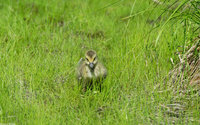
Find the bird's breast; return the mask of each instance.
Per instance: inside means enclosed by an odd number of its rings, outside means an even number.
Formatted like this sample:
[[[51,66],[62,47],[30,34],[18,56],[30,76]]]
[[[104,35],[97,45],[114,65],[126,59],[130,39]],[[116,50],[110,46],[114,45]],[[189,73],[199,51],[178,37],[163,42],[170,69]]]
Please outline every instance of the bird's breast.
[[[88,68],[86,68],[86,78],[90,78],[91,79],[95,77],[95,75],[93,71],[92,71]]]

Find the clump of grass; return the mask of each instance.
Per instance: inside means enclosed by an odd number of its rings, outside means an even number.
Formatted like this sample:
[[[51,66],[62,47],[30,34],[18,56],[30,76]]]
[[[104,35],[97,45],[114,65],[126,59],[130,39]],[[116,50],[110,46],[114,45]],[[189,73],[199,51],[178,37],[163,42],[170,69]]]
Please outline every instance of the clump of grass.
[[[188,117],[188,120],[195,121],[196,114],[198,114],[195,109],[191,110],[191,104],[187,102],[190,101],[194,102],[192,103],[198,104],[199,97],[198,92],[199,90],[194,89],[189,86],[189,82],[190,84],[194,84],[189,81],[196,75],[198,75],[199,69],[199,41],[199,24],[200,20],[199,15],[200,15],[198,7],[199,7],[199,2],[195,1],[192,1],[187,0],[183,1],[176,1],[172,4],[166,8],[164,13],[162,13],[162,16],[171,15],[167,19],[162,25],[161,23],[160,31],[157,37],[156,41],[158,41],[161,34],[162,34],[166,24],[171,22],[175,23],[171,26],[175,27],[173,26],[180,22],[183,27],[182,36],[184,36],[182,41],[184,41],[184,44],[182,44],[180,49],[177,49],[177,56],[175,59],[176,63],[174,63],[174,59],[172,58],[171,57],[171,61],[174,66],[174,67],[169,74],[169,79],[170,80],[166,79],[165,80],[163,88],[162,86],[160,92],[166,92],[166,90],[172,92],[174,97],[172,97],[171,104],[162,105],[162,107],[166,110],[165,112],[170,116],[169,118],[173,121],[177,121],[177,118],[184,117]],[[189,108],[191,111],[190,113],[194,115],[188,115],[187,113]],[[180,63],[177,63],[177,59],[178,61]],[[158,88],[161,86],[157,86]]]

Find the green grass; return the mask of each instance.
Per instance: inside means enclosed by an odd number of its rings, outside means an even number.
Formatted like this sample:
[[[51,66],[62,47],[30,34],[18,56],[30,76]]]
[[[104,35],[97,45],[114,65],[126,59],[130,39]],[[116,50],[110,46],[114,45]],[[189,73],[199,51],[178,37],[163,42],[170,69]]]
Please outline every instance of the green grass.
[[[184,23],[171,20],[164,25],[168,14],[161,21],[154,25],[148,22],[151,20],[156,20],[163,11],[166,5],[160,5],[156,6],[151,0],[127,0],[123,1],[109,0],[83,0],[66,1],[62,0],[18,0],[9,0],[0,2],[0,12],[1,16],[0,21],[0,123],[33,124],[117,124],[171,124],[174,122],[177,124],[199,124],[199,118],[200,114],[199,105],[199,97],[194,94],[181,96],[177,93],[171,92],[172,88],[168,87],[169,91],[164,87],[163,80],[173,66],[170,60],[171,57],[176,64],[178,57],[175,53],[177,48],[184,45],[186,41],[190,40],[194,35],[190,27],[184,28]],[[93,49],[97,51],[99,57],[108,69],[108,76],[103,85],[103,91],[95,93],[91,90],[82,95],[78,89],[75,73],[76,64],[88,49]],[[178,101],[185,106],[183,113],[177,118],[168,115],[162,105],[172,104]],[[123,20],[122,18],[136,14],[136,15]],[[161,84],[161,88],[153,89],[159,84]],[[158,38],[160,30],[162,33]],[[187,34],[183,33],[187,30]]]

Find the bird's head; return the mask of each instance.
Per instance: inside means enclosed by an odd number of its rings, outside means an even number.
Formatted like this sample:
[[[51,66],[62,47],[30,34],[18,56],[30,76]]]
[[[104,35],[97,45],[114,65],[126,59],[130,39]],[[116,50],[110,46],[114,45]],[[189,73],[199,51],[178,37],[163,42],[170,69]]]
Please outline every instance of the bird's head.
[[[90,50],[86,52],[85,54],[85,58],[86,66],[87,64],[89,68],[93,70],[98,62],[97,56],[95,51],[94,50]]]

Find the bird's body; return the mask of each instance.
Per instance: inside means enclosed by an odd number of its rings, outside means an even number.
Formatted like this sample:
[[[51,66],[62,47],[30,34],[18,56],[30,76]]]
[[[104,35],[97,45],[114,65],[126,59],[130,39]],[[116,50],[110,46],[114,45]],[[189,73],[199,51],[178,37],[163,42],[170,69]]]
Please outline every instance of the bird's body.
[[[100,63],[97,59],[96,52],[92,50],[88,51],[87,51],[85,55],[86,57],[85,59],[81,58],[78,64],[77,71],[77,78],[79,82],[83,88],[83,89],[85,92],[87,88],[92,88],[92,84],[93,86],[95,82],[96,83],[100,85],[101,87],[101,84],[102,80],[106,78],[107,74],[107,70],[102,63]]]

